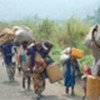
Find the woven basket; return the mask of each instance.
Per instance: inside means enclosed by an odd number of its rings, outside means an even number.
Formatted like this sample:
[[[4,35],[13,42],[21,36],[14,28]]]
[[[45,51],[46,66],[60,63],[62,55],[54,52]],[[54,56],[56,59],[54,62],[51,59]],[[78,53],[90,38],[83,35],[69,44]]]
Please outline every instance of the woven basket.
[[[1,34],[0,37],[0,45],[1,45],[7,42],[8,41],[9,41],[15,38],[15,35],[13,34],[7,33],[3,33],[5,34]]]
[[[77,58],[82,58],[84,53],[84,52],[78,49],[74,48],[72,48],[71,51],[71,56]]]
[[[87,80],[87,96],[88,100],[100,100],[100,77],[89,76]]]
[[[55,63],[52,64],[49,65],[49,67],[48,65],[46,69],[48,77],[50,82],[53,83],[59,81],[63,79],[63,75],[60,69],[60,65]]]

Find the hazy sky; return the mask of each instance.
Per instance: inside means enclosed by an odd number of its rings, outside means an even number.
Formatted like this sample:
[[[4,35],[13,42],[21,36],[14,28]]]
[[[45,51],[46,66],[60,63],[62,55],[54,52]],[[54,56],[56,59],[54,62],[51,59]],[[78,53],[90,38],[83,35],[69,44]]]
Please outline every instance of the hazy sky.
[[[85,16],[88,14],[91,14],[99,5],[100,7],[100,0],[0,0],[0,20],[8,20],[21,19],[27,17],[31,17],[35,15],[37,15],[42,18],[49,17],[47,18],[54,19],[65,19],[72,15],[84,17]]]

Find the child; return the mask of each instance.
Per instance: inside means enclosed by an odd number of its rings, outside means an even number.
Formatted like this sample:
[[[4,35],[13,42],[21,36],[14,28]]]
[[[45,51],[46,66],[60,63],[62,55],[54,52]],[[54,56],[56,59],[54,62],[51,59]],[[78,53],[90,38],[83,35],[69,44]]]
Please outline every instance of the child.
[[[26,89],[25,82],[27,79],[27,90],[30,90],[31,78],[31,74],[30,70],[29,66],[30,68],[29,64],[30,60],[30,56],[27,55],[27,47],[28,43],[27,42],[23,42],[22,46],[23,52],[22,56],[21,54],[22,66],[23,77],[22,80],[22,88],[23,90]]]
[[[10,81],[14,81],[15,71],[15,66],[13,64],[12,59],[13,55],[12,48],[13,44],[12,46],[12,41],[7,41],[6,43],[2,45],[2,52],[4,60],[6,67],[8,76]]]
[[[84,93],[83,100],[85,100],[86,96],[86,84],[88,75],[92,74],[91,73],[91,69],[89,68],[85,65],[84,66],[84,75],[82,77],[83,83],[83,87]]]
[[[77,59],[71,56],[70,57],[71,52],[71,48],[65,48],[67,49],[62,52],[63,53],[67,55],[68,56],[64,56],[63,67],[64,65],[64,81],[66,82],[64,82],[66,89],[66,94],[69,94],[69,89],[71,86],[71,95],[74,96],[75,95],[74,91],[75,83],[75,79],[76,77],[75,76],[76,72],[80,73],[80,71]]]
[[[65,73],[65,80],[66,92],[68,95],[70,86],[72,90],[71,92],[71,95],[75,95],[74,91],[75,83],[75,74],[77,70],[78,72],[79,68],[78,63],[76,59],[71,57],[66,61],[66,69],[67,69]]]

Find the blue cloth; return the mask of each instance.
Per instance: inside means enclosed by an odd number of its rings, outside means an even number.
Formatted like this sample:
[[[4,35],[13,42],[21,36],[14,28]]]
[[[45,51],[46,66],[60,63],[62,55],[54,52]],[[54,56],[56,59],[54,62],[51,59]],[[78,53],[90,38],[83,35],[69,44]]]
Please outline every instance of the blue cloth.
[[[44,58],[48,55],[43,51],[45,50],[41,50],[37,52]]]
[[[77,60],[73,60],[74,66],[73,72],[71,69],[71,65],[70,58],[68,61],[67,59],[66,66],[65,79],[65,86],[68,87],[76,85],[75,84],[75,73],[78,69],[79,65],[78,67],[78,63]]]
[[[2,45],[2,51],[4,58],[5,65],[6,63],[7,65],[11,63],[12,61],[12,54],[13,56],[12,51],[12,45],[11,44],[7,45],[9,44],[6,44]]]
[[[48,75],[46,70],[44,70],[43,73],[45,78],[48,78]]]
[[[34,68],[35,63],[36,51],[34,47],[31,48],[27,50],[27,55],[31,56],[30,57],[30,69],[32,72],[33,66]]]

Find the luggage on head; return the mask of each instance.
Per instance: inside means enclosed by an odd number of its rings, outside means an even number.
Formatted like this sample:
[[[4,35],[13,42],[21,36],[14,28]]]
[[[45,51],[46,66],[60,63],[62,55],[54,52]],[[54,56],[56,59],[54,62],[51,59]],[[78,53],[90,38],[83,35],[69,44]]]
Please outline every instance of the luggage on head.
[[[0,46],[9,41],[13,40],[15,37],[15,36],[12,30],[8,28],[7,28],[3,30],[2,34],[0,34]]]
[[[49,54],[49,53],[53,46],[51,42],[49,41],[43,41],[41,44],[42,48],[44,52],[44,53]]]
[[[35,44],[37,45],[35,46],[37,51],[40,53],[43,58],[47,57],[47,56],[51,50],[53,45],[51,45],[53,44],[48,41],[42,41]]]
[[[31,42],[35,40],[33,34],[32,30],[25,26],[14,26],[13,29],[13,33],[14,31],[16,38],[15,36],[15,41],[20,42],[26,41]]]
[[[71,51],[71,56],[77,58],[82,58],[84,53],[83,51],[75,48],[72,48]]]
[[[64,61],[71,57],[78,58],[79,59],[83,57],[84,52],[83,51],[76,48],[71,48],[70,47],[66,48],[66,49],[62,51],[61,58],[60,56],[61,61]]]

